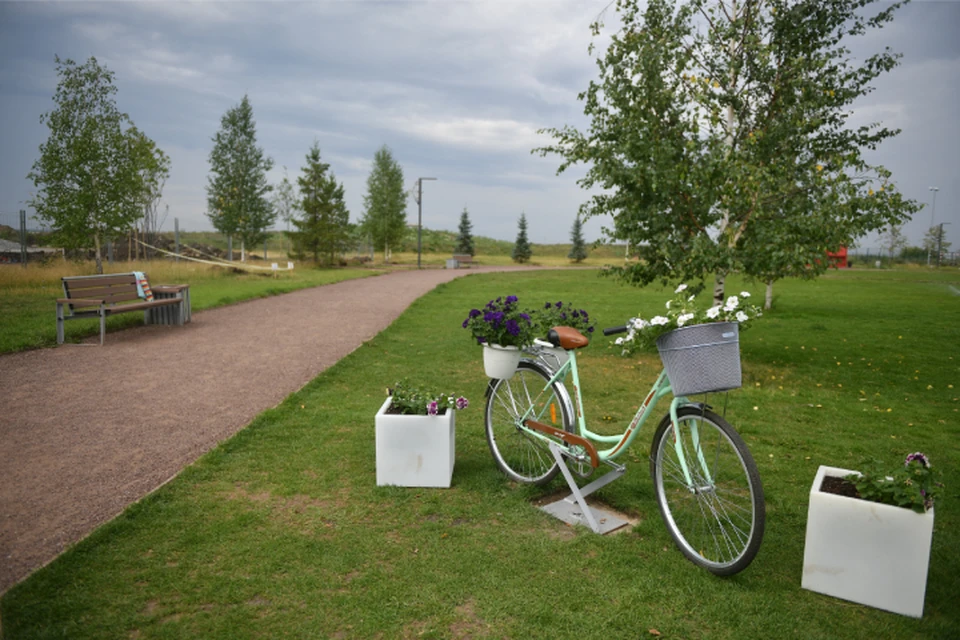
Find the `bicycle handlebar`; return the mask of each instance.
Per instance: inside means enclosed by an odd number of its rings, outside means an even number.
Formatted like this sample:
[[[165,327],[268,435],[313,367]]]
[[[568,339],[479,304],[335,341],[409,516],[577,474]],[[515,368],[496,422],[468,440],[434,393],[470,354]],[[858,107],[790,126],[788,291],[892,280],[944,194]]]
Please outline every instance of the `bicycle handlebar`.
[[[626,325],[622,326],[607,328],[603,329],[603,334],[606,336],[627,332],[628,328]]]

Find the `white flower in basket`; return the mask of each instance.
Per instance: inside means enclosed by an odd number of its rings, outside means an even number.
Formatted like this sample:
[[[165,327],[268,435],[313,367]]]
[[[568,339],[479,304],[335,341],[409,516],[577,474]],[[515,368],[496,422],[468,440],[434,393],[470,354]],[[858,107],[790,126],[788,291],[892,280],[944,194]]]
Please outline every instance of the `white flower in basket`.
[[[629,322],[627,335],[616,340],[624,355],[656,346],[659,352],[675,395],[688,395],[732,389],[741,386],[741,374],[739,354],[739,330],[753,319],[762,315],[758,307],[741,302],[751,296],[747,291],[728,297],[724,304],[712,306],[704,311],[697,308],[694,295],[685,294],[688,285],[682,284],[675,290],[675,297],[666,303],[667,315],[656,315],[648,321],[638,316]]]

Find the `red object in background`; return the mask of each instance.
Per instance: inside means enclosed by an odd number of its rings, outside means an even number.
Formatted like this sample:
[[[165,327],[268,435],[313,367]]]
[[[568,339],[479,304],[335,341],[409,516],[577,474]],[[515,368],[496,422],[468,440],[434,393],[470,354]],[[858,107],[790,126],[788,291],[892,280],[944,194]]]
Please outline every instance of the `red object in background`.
[[[837,252],[827,252],[827,256],[830,262],[830,266],[838,268],[848,268],[849,266],[847,255],[847,247],[840,247]]]

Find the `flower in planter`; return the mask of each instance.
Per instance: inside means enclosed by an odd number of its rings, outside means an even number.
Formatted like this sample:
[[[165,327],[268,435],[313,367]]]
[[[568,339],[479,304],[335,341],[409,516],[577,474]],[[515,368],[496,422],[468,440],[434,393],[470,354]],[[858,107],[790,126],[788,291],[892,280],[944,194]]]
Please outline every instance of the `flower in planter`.
[[[741,331],[748,327],[752,320],[762,315],[760,308],[744,301],[750,297],[750,293],[746,291],[728,297],[724,303],[704,310],[699,309],[695,302],[696,295],[690,295],[687,284],[680,284],[674,293],[674,297],[665,303],[666,313],[647,319],[638,316],[629,320],[627,335],[616,339],[615,344],[621,347],[623,355],[629,355],[640,350],[649,350],[655,347],[657,338],[664,334],[679,328],[695,325],[717,322],[738,322]]]
[[[535,336],[535,329],[530,311],[520,307],[518,297],[511,295],[490,300],[482,309],[472,309],[462,324],[463,328],[468,329],[479,344],[498,344],[502,346],[515,346],[520,347],[531,343]]]
[[[933,469],[928,457],[919,451],[906,456],[903,465],[891,470],[883,467],[882,463],[878,461],[870,465],[865,465],[866,470],[859,475],[853,474],[843,478],[855,486],[860,499],[911,509],[920,514],[931,508],[943,487],[939,479],[939,473]]]
[[[588,336],[595,331],[595,325],[586,310],[577,308],[572,304],[560,301],[556,302],[546,302],[544,306],[536,311],[533,316],[536,327],[541,336],[546,336],[549,330],[557,326],[566,326],[571,327]]]
[[[469,402],[465,397],[454,394],[444,394],[438,393],[434,390],[412,385],[404,380],[396,383],[393,389],[387,391],[392,397],[389,413],[413,415],[438,415],[443,413],[448,409],[464,409],[469,406]]]

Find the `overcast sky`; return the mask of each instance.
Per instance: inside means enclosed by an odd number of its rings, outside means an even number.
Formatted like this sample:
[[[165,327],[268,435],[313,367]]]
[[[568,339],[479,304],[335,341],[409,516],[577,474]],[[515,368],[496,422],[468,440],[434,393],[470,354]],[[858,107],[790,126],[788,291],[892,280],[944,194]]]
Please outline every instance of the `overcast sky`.
[[[38,119],[54,107],[55,55],[81,62],[93,55],[116,74],[117,105],[172,158],[172,171],[163,196],[171,211],[163,229],[172,230],[174,216],[184,230],[211,229],[205,214],[208,156],[222,115],[248,94],[253,107],[259,143],[276,162],[270,181],[279,182],[285,165],[295,179],[314,139],[344,187],[352,221],[359,219],[373,155],[381,145],[389,145],[412,191],[418,177],[437,177],[437,182],[424,182],[423,223],[428,228],[455,230],[463,207],[469,210],[475,234],[513,241],[521,212],[527,213],[531,242],[568,242],[576,210],[586,195],[574,184],[581,171],[555,176],[558,158],[531,156],[530,149],[549,141],[535,133],[539,127],[587,126],[577,96],[597,74],[588,53],[589,25],[611,0],[497,0],[399,1],[328,0],[320,2],[11,2],[0,0],[0,222],[11,224],[34,188],[26,177],[49,130]],[[883,145],[870,159],[887,167],[904,195],[927,205],[904,229],[911,244],[918,244],[932,220],[949,223],[946,237],[960,249],[960,123],[960,2],[919,0],[901,10],[892,24],[852,47],[859,56],[886,46],[905,54],[901,65],[877,82],[876,90],[859,103],[854,121],[880,121],[903,132]],[[589,241],[599,237],[601,222],[593,219],[584,226]],[[417,222],[417,204],[408,200],[408,221]],[[940,187],[933,210],[931,186]],[[617,25],[611,9],[607,25]],[[861,245],[876,246],[873,237]]]

